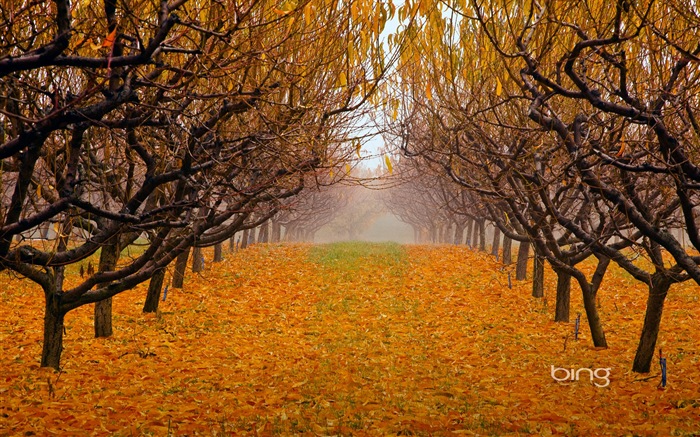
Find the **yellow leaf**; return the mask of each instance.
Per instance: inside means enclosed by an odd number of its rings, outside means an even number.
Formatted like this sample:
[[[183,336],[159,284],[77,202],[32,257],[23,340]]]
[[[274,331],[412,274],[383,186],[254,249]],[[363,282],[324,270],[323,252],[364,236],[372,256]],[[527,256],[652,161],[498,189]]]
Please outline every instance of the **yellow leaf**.
[[[362,159],[361,158],[361,154],[360,153],[361,147],[361,143],[358,141],[356,145],[356,151],[358,158]]]
[[[350,174],[351,170],[351,169],[350,165],[346,163],[345,168],[347,174]]]
[[[337,86],[343,87],[347,86],[347,78],[344,72],[341,72],[338,78],[337,84],[339,85]]]
[[[502,92],[502,86],[501,82],[497,77],[496,79],[497,82],[496,87],[496,94],[499,98],[501,96]]]
[[[111,48],[114,44],[116,39],[116,34],[117,30],[115,26],[115,29],[110,33],[107,36],[103,42],[101,47]]]
[[[432,95],[431,84],[429,81],[426,85],[426,91],[425,89],[427,99],[431,101],[432,101]]]
[[[393,174],[393,167],[390,159],[388,155],[385,155],[384,157],[387,168],[390,174]]]
[[[312,18],[312,7],[311,3],[308,3],[304,8],[304,16],[306,25],[308,26],[311,24]]]
[[[36,193],[38,197],[41,197],[41,185],[37,185]]]

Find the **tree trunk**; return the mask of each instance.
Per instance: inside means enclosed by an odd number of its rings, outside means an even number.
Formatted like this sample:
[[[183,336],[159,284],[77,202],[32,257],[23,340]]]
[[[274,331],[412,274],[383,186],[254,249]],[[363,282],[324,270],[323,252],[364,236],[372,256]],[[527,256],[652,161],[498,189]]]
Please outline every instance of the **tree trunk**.
[[[466,232],[466,245],[471,248],[472,246],[472,234],[473,222],[474,222],[472,218],[467,219]]]
[[[235,234],[229,238],[229,253],[233,253],[234,252],[236,247],[235,240]]]
[[[272,224],[271,241],[275,243],[276,243],[280,242],[281,238],[281,225],[278,221],[274,220],[273,219]]]
[[[463,224],[457,223],[459,224],[455,224],[455,230],[453,242],[454,245],[460,245],[463,243],[464,237],[464,231],[465,227]]]
[[[510,265],[512,262],[512,239],[506,236],[504,236],[503,242],[503,246],[502,263],[505,265]]]
[[[519,245],[518,255],[516,263],[516,280],[522,280],[526,279],[527,275],[527,263],[529,255],[530,243],[528,242],[520,242]]]
[[[216,243],[214,247],[214,255],[213,262],[216,263],[223,261],[223,254],[222,243]]]
[[[640,373],[649,373],[654,353],[662,316],[664,301],[671,284],[669,278],[656,272],[652,277],[647,303],[644,324],[635,357],[632,371]]]
[[[149,313],[156,312],[158,308],[166,270],[165,268],[156,271],[153,275],[150,280],[146,298],[143,309],[143,313]]]
[[[60,308],[61,291],[51,290],[44,290],[45,298],[45,309],[43,339],[43,344],[41,362],[41,367],[50,367],[60,371],[60,360],[63,348],[64,323],[65,315]]]
[[[248,241],[247,245],[249,246],[255,244],[256,240],[256,230],[257,229],[253,228],[249,230],[248,237]]]
[[[536,298],[540,298],[544,297],[544,258],[535,255],[533,265],[533,275],[532,296]]]
[[[113,335],[112,320],[112,298],[108,298],[95,303],[94,312],[94,332],[96,338],[109,337]],[[121,251],[118,242],[116,243],[107,245],[102,247],[99,264],[99,272],[104,272],[113,271],[116,266]],[[109,285],[105,284],[102,287]]]
[[[243,249],[247,248],[248,244],[250,230],[249,229],[245,229],[243,232],[241,242],[240,248]]]
[[[499,253],[500,247],[500,243],[501,233],[499,228],[498,227],[494,227],[494,232],[492,246],[492,252],[491,250],[492,255],[496,257],[496,260],[498,260]]]
[[[260,226],[260,231],[258,237],[258,243],[268,243],[269,241],[269,221],[267,221]]]
[[[171,284],[173,288],[182,288],[184,284],[185,273],[189,256],[190,249],[188,249],[179,255],[176,259],[174,272],[173,273],[172,282]]]
[[[594,287],[587,284],[580,284],[583,292],[584,306],[593,342],[595,347],[603,347],[607,348],[607,343],[596,303],[596,293]]]
[[[202,249],[199,247],[195,247],[192,254],[193,256],[192,265],[192,269],[193,273],[201,273],[204,269],[204,257],[202,253]]]
[[[483,252],[486,252],[486,239],[485,224],[485,220],[481,220],[478,222],[479,236],[479,250]]]
[[[570,296],[571,276],[564,272],[556,272],[557,276],[556,302],[555,317],[555,322],[569,322],[570,314]]]

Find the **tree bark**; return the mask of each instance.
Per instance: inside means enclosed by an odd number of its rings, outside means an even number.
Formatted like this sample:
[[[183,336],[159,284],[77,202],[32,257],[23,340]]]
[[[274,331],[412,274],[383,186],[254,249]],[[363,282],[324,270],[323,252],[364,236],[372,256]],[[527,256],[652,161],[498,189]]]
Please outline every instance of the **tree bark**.
[[[467,219],[466,234],[466,245],[471,248],[472,246],[472,234],[473,222],[474,222],[472,218]]]
[[[233,253],[235,250],[235,234],[229,238],[229,253]]]
[[[644,323],[633,364],[633,371],[640,373],[649,373],[655,349],[655,346],[658,336],[665,298],[671,285],[669,278],[656,272],[652,277],[651,284],[650,284]]]
[[[504,236],[503,243],[503,247],[502,262],[504,265],[508,265],[512,264],[512,239],[506,236]]]
[[[479,250],[483,252],[486,252],[486,239],[485,224],[485,220],[481,220],[478,222],[479,236]]]
[[[569,322],[570,316],[570,296],[571,276],[564,272],[556,272],[557,276],[556,302],[555,315],[555,322]]]
[[[94,312],[94,332],[96,338],[109,337],[113,335],[112,320],[112,298],[108,298],[95,303]],[[99,264],[99,272],[104,272],[113,271],[116,266],[121,250],[118,242],[102,247]],[[107,285],[106,283],[103,287]]]
[[[501,232],[499,228],[498,227],[494,227],[494,231],[491,254],[496,257],[497,261],[499,256]]]
[[[192,254],[193,256],[192,265],[192,269],[193,273],[201,273],[204,269],[204,257],[202,253],[202,249],[199,247],[195,247]]]
[[[173,288],[182,288],[184,284],[185,273],[189,256],[190,249],[188,249],[180,254],[176,259],[174,272],[173,273],[172,284],[171,284]]]
[[[52,290],[44,290],[45,298],[45,308],[41,367],[50,367],[60,371],[60,360],[63,348],[64,323],[65,313],[60,310],[61,291]]]
[[[214,247],[214,253],[213,262],[216,263],[223,261],[223,252],[222,243],[216,243]]]
[[[267,221],[260,226],[260,229],[258,237],[258,243],[268,243],[269,241],[269,221]]]
[[[250,229],[246,229],[243,231],[240,248],[243,249],[247,248],[248,244],[249,234]]]
[[[544,258],[535,255],[533,263],[533,275],[532,296],[536,298],[540,298],[544,297]]]
[[[166,271],[164,268],[156,271],[153,275],[150,280],[146,298],[143,309],[143,313],[149,313],[156,312],[158,308],[163,284]]]
[[[528,242],[520,242],[519,245],[518,255],[516,263],[516,280],[522,280],[526,279],[527,275],[527,263],[529,255],[530,243]]]
[[[585,310],[593,343],[595,347],[603,347],[607,348],[607,343],[596,303],[596,293],[594,287],[587,284],[580,284],[582,289],[584,305]]]

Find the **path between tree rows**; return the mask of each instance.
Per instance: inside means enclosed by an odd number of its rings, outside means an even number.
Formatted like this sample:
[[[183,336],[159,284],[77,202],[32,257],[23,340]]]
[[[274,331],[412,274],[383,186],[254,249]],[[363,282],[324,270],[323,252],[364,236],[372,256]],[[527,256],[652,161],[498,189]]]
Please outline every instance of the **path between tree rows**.
[[[62,373],[38,368],[42,322],[41,292],[28,282],[2,275],[0,303],[0,435],[93,434],[132,435],[449,435],[456,432],[471,435],[693,435],[700,425],[700,360],[695,320],[700,320],[697,290],[691,286],[672,288],[666,308],[659,342],[669,358],[669,387],[659,391],[658,365],[647,380],[629,371],[642,319],[646,291],[616,269],[608,277],[601,292],[601,307],[611,349],[594,351],[584,328],[579,342],[572,338],[573,324],[552,323],[554,276],[548,272],[545,301],[531,298],[528,280],[508,288],[507,270],[489,256],[462,247],[348,243],[330,245],[258,245],[227,256],[224,264],[209,264],[203,276],[190,275],[183,290],[170,290],[157,315],[141,314],[146,284],[115,299],[115,335],[108,339],[92,339],[91,307],[69,313]],[[551,376],[551,366],[570,368],[610,368],[609,386],[603,388],[603,377],[558,384]],[[583,312],[579,295],[572,289],[572,313]]]

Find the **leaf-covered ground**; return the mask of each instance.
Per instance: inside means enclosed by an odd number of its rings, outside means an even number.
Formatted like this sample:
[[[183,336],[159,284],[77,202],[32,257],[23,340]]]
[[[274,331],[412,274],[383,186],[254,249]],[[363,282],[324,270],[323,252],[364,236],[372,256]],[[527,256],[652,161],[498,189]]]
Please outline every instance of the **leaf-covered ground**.
[[[692,284],[673,287],[668,298],[659,342],[668,357],[669,384],[665,390],[658,389],[658,362],[648,376],[629,372],[641,325],[646,290],[615,269],[604,281],[600,303],[610,349],[594,351],[584,327],[580,341],[572,339],[573,324],[552,323],[554,275],[548,272],[546,301],[531,298],[529,280],[508,288],[507,270],[488,256],[464,248],[358,244],[321,245],[261,245],[227,256],[225,263],[210,265],[203,276],[190,275],[184,290],[170,290],[159,315],[142,315],[145,285],[115,298],[115,336],[108,339],[92,339],[91,308],[82,308],[68,315],[62,373],[37,368],[41,348],[42,294],[33,284],[3,275],[0,301],[0,435],[341,435],[653,435],[697,435],[700,429],[699,289]],[[586,379],[558,384],[550,375],[551,365],[570,368],[611,368],[610,385],[601,389]],[[573,290],[572,314],[583,310],[579,295]]]

